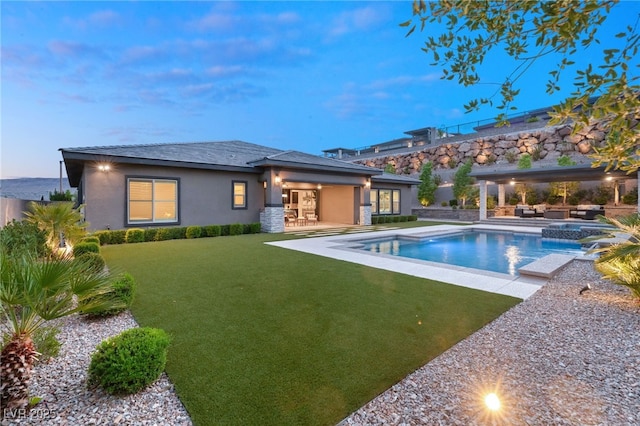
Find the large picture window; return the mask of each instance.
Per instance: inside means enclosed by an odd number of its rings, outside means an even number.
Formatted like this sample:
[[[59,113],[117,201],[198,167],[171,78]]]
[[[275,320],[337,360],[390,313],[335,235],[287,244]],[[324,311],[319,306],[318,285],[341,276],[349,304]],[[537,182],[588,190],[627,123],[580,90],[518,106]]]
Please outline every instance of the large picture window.
[[[400,214],[400,190],[382,189],[373,189],[370,191],[371,207],[372,214]]]
[[[177,210],[178,202],[178,180],[161,179],[129,178],[127,183],[128,189],[128,223],[173,223],[178,222],[178,214]]]
[[[247,209],[247,182],[243,181],[232,181],[233,193],[233,209]]]

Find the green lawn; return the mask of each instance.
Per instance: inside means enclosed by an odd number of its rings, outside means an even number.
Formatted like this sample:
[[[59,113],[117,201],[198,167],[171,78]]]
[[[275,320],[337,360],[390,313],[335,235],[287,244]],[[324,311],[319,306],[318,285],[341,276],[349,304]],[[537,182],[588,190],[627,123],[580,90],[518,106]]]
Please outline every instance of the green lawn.
[[[134,316],[141,325],[163,328],[173,337],[166,369],[195,425],[232,424],[288,425],[292,424],[327,425],[334,424],[413,371],[518,303],[520,299],[468,289],[266,245],[262,242],[292,237],[283,235],[251,235],[144,243],[103,247],[102,251],[110,267],[131,272],[138,284],[138,293],[132,308]]]

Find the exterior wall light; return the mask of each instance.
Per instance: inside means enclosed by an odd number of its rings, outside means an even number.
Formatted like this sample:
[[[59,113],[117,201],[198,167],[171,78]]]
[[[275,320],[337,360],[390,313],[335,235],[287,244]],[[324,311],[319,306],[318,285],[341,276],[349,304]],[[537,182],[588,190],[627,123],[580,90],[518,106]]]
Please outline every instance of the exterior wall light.
[[[103,172],[108,172],[110,169],[110,165],[108,164],[100,164],[99,166],[98,164],[98,169]]]
[[[317,187],[318,190],[322,189],[322,185],[320,184],[318,184]]]
[[[275,178],[275,183],[276,185],[280,185],[282,181],[279,175],[276,175]]]
[[[371,186],[371,181],[368,177],[365,184],[365,187],[370,188]]]

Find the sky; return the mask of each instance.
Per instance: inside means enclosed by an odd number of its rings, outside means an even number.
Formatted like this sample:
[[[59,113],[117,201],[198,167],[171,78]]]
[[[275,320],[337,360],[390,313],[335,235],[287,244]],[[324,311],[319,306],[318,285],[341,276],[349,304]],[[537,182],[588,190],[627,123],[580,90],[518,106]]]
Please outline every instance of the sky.
[[[358,148],[406,136],[403,132],[426,127],[441,127],[492,119],[498,112],[489,108],[466,115],[463,105],[473,98],[490,95],[497,89],[492,83],[467,89],[453,81],[441,80],[442,69],[431,65],[432,57],[422,51],[426,34],[417,31],[409,37],[400,23],[412,17],[411,1],[324,1],[116,2],[1,2],[1,143],[0,178],[59,177],[60,148],[158,143],[241,140],[284,150],[295,150],[321,155],[323,150],[339,147]],[[519,82],[521,93],[515,104],[519,113],[556,104],[571,92],[570,82],[552,97],[545,93],[546,73],[559,59],[548,58],[530,69]],[[599,34],[604,43],[615,43],[613,36],[622,25],[632,25],[640,12],[640,1],[626,1],[615,7]],[[488,83],[499,82],[514,68],[509,58],[500,54],[486,61],[482,69],[489,76]],[[575,58],[578,65],[595,57],[588,52]]]

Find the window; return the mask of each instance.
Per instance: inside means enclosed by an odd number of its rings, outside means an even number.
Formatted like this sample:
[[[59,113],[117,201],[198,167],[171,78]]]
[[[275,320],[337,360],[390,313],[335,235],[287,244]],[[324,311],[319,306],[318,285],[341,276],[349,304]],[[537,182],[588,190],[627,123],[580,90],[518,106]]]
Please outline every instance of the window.
[[[128,183],[128,223],[174,223],[178,221],[177,206],[178,184],[178,180],[129,178]]]
[[[373,188],[370,192],[371,214],[377,214],[378,212],[378,200],[377,202],[378,196],[378,190],[374,189]]]
[[[233,209],[247,209],[247,182],[243,181],[232,181],[233,195],[232,193],[233,201]]]
[[[395,214],[400,214],[400,190],[393,190],[392,193],[392,213]]]
[[[372,189],[370,193],[371,203],[372,209],[371,207],[372,214],[400,214],[400,190],[382,189]]]

